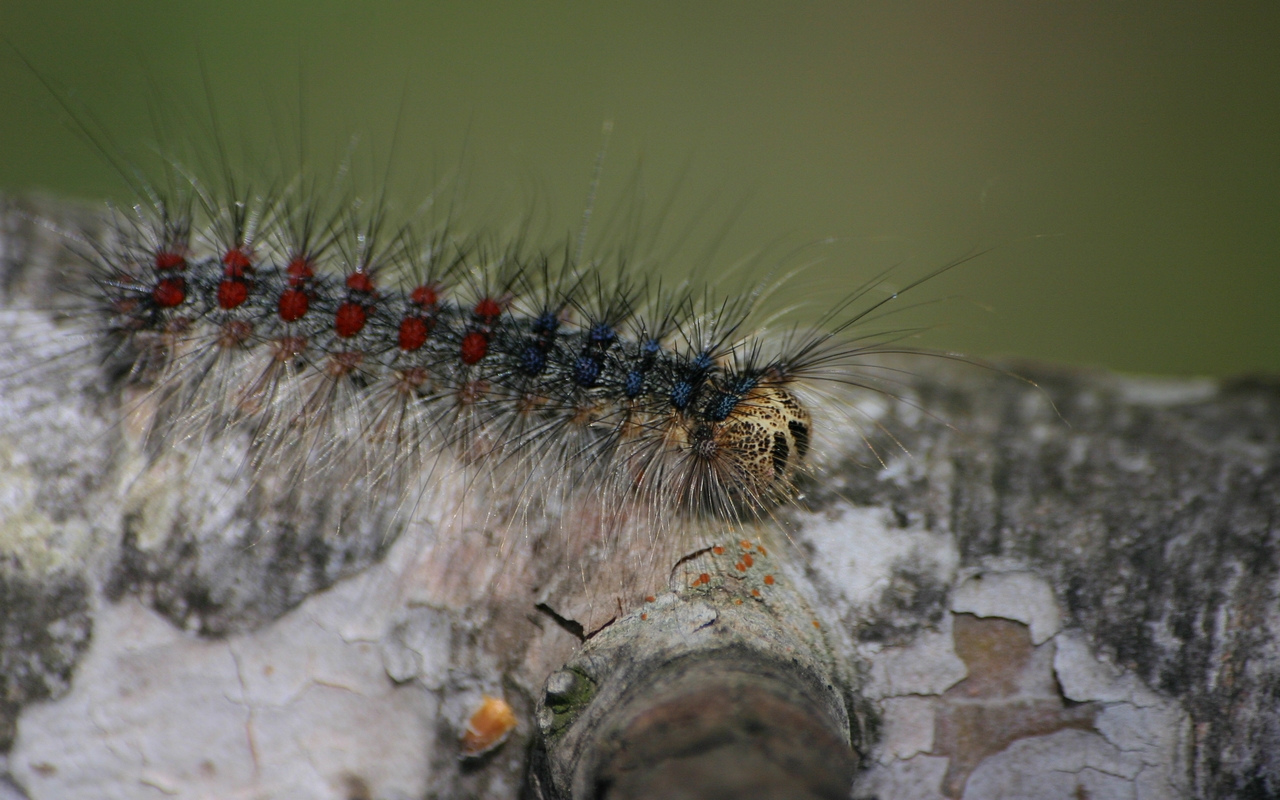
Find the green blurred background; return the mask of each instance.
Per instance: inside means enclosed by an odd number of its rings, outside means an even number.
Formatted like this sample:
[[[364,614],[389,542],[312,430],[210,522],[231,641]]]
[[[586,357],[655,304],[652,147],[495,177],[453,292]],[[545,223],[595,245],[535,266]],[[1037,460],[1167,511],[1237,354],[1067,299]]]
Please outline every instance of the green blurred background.
[[[670,220],[701,219],[677,269],[702,261],[716,241],[715,266],[763,251],[762,265],[804,242],[835,240],[778,262],[821,261],[797,283],[816,305],[831,303],[872,270],[908,260],[895,276],[917,274],[977,247],[998,249],[924,287],[923,299],[950,298],[927,309],[930,346],[1160,373],[1217,375],[1280,370],[1280,3],[749,3],[521,4],[386,2],[2,2],[0,6],[2,34],[107,127],[123,150],[156,139],[149,106],[159,106],[165,127],[206,118],[198,52],[204,57],[223,137],[261,151],[304,116],[308,141],[339,145],[350,132],[362,133],[374,164],[394,164],[393,195],[420,195],[449,173],[465,174],[467,205],[479,216],[514,220],[535,204],[542,231],[563,235],[580,219],[606,119],[614,121],[600,207],[637,194],[632,175],[656,198],[677,189]],[[108,165],[67,130],[49,95],[12,51],[0,53],[0,188],[92,197],[126,195]]]

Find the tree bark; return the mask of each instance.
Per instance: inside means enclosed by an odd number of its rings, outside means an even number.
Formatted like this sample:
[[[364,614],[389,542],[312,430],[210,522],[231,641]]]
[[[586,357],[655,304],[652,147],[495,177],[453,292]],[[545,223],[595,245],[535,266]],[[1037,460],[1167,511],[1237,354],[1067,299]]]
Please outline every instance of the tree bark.
[[[334,533],[362,497],[359,486],[311,495],[247,475],[233,435],[218,447],[157,452],[130,431],[131,399],[118,397],[116,363],[76,338],[85,274],[53,227],[95,226],[94,215],[70,207],[10,199],[0,209],[3,375],[0,379],[0,704],[1,797],[587,797],[848,796],[872,798],[1280,797],[1280,380],[1263,377],[1222,381],[1145,378],[1024,363],[1009,368],[1039,386],[947,359],[890,361],[912,376],[901,397],[857,398],[858,435],[838,436],[800,502],[766,523],[708,531],[699,545],[663,564],[650,600],[630,606],[583,589],[610,568],[583,551],[548,553],[549,534],[511,537],[482,519],[446,517],[467,532],[446,549],[436,509],[374,508]],[[479,730],[487,696],[514,710],[514,729]]]

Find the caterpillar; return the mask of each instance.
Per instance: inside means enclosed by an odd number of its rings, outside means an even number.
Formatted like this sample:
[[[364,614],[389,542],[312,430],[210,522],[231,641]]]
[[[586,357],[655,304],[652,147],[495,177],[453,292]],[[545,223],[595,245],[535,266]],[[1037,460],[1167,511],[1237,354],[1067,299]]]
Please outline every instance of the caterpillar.
[[[157,177],[120,163],[107,138],[68,108],[81,133],[115,166],[137,196],[130,208],[111,207],[83,230],[60,232],[79,263],[62,275],[63,289],[84,301],[68,313],[94,362],[105,365],[124,427],[136,432],[150,464],[181,452],[184,485],[222,484],[203,462],[227,461],[250,488],[226,489],[170,528],[210,526],[245,491],[269,497],[243,514],[251,523],[232,538],[238,560],[276,549],[315,563],[313,577],[280,589],[267,618],[382,554],[411,516],[426,514],[437,531],[452,530],[442,580],[472,581],[482,531],[502,562],[512,549],[552,549],[559,565],[615,563],[617,575],[585,567],[580,580],[639,597],[653,590],[652,576],[697,547],[700,535],[771,518],[802,494],[824,457],[841,437],[867,438],[858,393],[899,394],[902,369],[879,360],[887,354],[921,352],[902,341],[916,330],[884,323],[901,309],[900,295],[979,254],[951,261],[891,291],[885,270],[850,288],[815,321],[797,323],[771,297],[789,279],[768,277],[722,300],[692,279],[671,283],[650,277],[652,265],[632,243],[585,250],[583,233],[544,245],[526,232],[463,231],[452,214],[442,223],[399,218],[381,191],[356,192],[344,166],[331,187],[307,174],[246,182],[223,153],[212,171],[167,156]],[[244,624],[232,598],[239,589],[206,575],[210,588],[151,601],[184,623],[215,633]],[[126,585],[169,586],[193,547],[182,543],[167,557],[138,556]],[[478,521],[458,521],[462,499]],[[269,564],[256,567],[266,581],[278,580]]]
[[[159,392],[173,419],[165,435],[188,438],[213,425],[247,424],[256,429],[257,458],[288,464],[296,462],[280,450],[320,447],[322,462],[355,457],[380,476],[424,467],[411,459],[447,448],[464,461],[515,462],[528,473],[546,467],[569,476],[569,485],[604,484],[624,501],[659,506],[693,516],[759,512],[792,494],[809,446],[810,418],[791,387],[825,350],[807,340],[795,351],[765,356],[760,341],[735,339],[743,313],[729,303],[708,312],[685,294],[656,298],[654,315],[639,312],[645,292],[621,272],[609,280],[567,258],[433,239],[423,247],[406,231],[380,251],[375,222],[345,222],[355,241],[315,241],[288,218],[313,218],[314,209],[289,209],[279,230],[246,231],[241,206],[215,209],[204,239],[217,250],[193,248],[191,217],[162,207],[119,234],[112,250],[99,250],[105,333],[132,352],[128,379]],[[354,430],[369,449],[358,453],[331,444]],[[384,288],[389,273],[414,277],[408,284]]]
[[[193,214],[193,202],[161,200],[114,216],[110,241],[92,241],[103,334],[127,362],[126,384],[145,387],[159,405],[163,438],[190,439],[219,426],[245,425],[253,430],[256,467],[357,463],[381,482],[402,471],[423,471],[439,453],[532,477],[550,469],[568,486],[603,492],[614,501],[690,518],[758,516],[793,497],[807,469],[813,422],[802,398],[813,381],[876,383],[850,369],[891,348],[879,334],[847,337],[841,335],[897,298],[898,292],[875,299],[829,330],[791,329],[772,339],[746,330],[762,291],[719,303],[687,286],[669,290],[636,279],[619,253],[615,267],[576,261],[568,250],[521,252],[521,247],[405,228],[384,236],[378,209],[362,219],[353,208],[323,223],[317,207],[258,199],[218,204],[202,196],[204,220]],[[883,275],[851,292],[826,319],[835,318],[877,286]]]
[[[777,578],[761,557],[778,542],[741,529],[779,517],[822,475],[826,455],[846,456],[877,420],[863,402],[901,393],[902,367],[878,359],[911,349],[902,340],[914,331],[892,322],[902,294],[964,261],[951,262],[893,291],[886,271],[835,291],[816,320],[789,313],[771,293],[792,279],[769,276],[734,293],[653,278],[651,254],[621,238],[585,248],[583,233],[545,242],[526,232],[417,220],[374,191],[356,192],[338,170],[334,188],[308,175],[241,174],[221,155],[212,169],[165,154],[162,171],[142,175],[125,163],[118,171],[136,194],[130,205],[97,212],[80,227],[24,211],[17,217],[58,234],[72,256],[55,277],[77,304],[60,307],[39,287],[28,296],[55,308],[59,330],[24,317],[13,326],[35,353],[57,335],[65,353],[44,362],[52,370],[7,377],[54,386],[59,369],[101,375],[111,429],[98,434],[122,455],[122,524],[102,536],[108,599],[131,593],[185,629],[216,637],[258,627],[386,555],[387,570],[417,595],[385,598],[382,587],[369,588],[381,613],[367,631],[348,633],[354,613],[332,626],[364,647],[411,638],[422,606],[448,609],[445,635],[427,639],[432,662],[475,670],[432,687],[459,707],[476,691],[518,699],[509,682],[518,662],[538,659],[537,622],[586,638],[643,600],[651,602],[686,563],[703,590],[714,585],[699,554],[724,555],[726,540],[741,542],[746,555],[725,570],[755,581],[743,601],[766,603],[792,580],[780,562]],[[464,715],[463,751],[483,753],[509,733],[517,718],[505,701],[497,735],[486,739],[477,712]],[[414,523],[426,567],[415,575],[389,552]],[[37,261],[6,261],[5,293],[46,268]],[[399,683],[416,672],[385,657],[387,677]],[[361,579],[328,594],[349,598]],[[71,406],[77,399],[63,394],[50,404]],[[535,617],[517,627],[501,616]]]

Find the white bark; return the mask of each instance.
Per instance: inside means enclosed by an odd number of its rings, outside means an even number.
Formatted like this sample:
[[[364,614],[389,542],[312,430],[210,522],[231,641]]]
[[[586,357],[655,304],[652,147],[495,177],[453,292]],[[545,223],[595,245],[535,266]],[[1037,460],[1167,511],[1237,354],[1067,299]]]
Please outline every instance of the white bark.
[[[793,705],[857,753],[856,797],[1269,797],[1280,789],[1280,382],[1141,379],[1032,366],[1019,367],[1042,391],[995,373],[916,358],[909,398],[887,402],[869,437],[886,462],[881,468],[854,442],[778,523],[707,533],[704,544],[725,547],[676,564],[650,603],[620,608],[584,592],[581,553],[550,558],[532,536],[495,547],[485,522],[438,514],[368,516],[341,536],[309,538],[348,497],[330,496],[303,522],[271,515],[284,488],[252,484],[230,448],[157,454],[133,447],[105,364],[90,358],[50,359],[69,329],[38,308],[61,298],[51,278],[69,257],[28,213],[11,204],[0,217],[5,315],[0,344],[9,365],[0,402],[0,718],[9,784],[0,797],[59,798],[221,797],[318,798],[518,797],[535,751],[539,792],[564,794],[601,762],[592,749],[615,743],[639,713],[679,698],[683,680],[785,694],[772,673],[725,667],[726,652],[794,666]],[[520,722],[506,743],[477,759],[460,760],[459,737],[484,694],[506,698]],[[567,665],[594,685],[568,706],[544,693],[544,682]],[[644,683],[671,663],[710,664],[706,677]],[[742,538],[768,550],[744,571],[734,562]],[[447,526],[473,526],[467,539],[441,537]]]

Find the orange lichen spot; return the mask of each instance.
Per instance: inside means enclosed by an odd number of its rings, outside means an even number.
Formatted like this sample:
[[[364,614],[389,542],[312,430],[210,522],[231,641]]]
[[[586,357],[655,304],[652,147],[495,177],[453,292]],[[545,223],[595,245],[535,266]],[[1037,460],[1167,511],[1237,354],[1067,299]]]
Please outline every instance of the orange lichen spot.
[[[747,566],[741,561],[735,564],[735,568],[739,571],[746,572]]]
[[[752,544],[748,541],[744,540],[739,543],[744,550],[748,550],[752,549]]]
[[[748,553],[743,555],[742,561],[748,568],[753,566],[753,557]]]
[[[818,620],[812,620],[812,624],[815,628],[816,629],[820,629],[820,624]]]
[[[740,598],[735,598],[734,602],[735,602],[736,605],[742,605],[743,603],[742,599]]]
[[[723,555],[725,551],[724,547],[718,545],[713,547],[713,552],[717,555]]]
[[[640,616],[641,620],[644,621],[648,619],[648,614],[643,612]]]
[[[645,602],[652,603],[656,601],[656,597],[651,595],[645,597]]]
[[[479,708],[471,716],[461,739],[461,748],[464,756],[477,756],[489,751],[501,744],[515,727],[517,723],[516,715],[510,705],[501,698],[484,695]]]
[[[774,577],[770,574],[764,576],[763,581],[766,585],[774,585],[775,581]]]
[[[767,556],[767,553],[766,549],[762,546],[758,546],[757,549],[760,555],[763,556]]]
[[[757,598],[761,597],[761,593],[759,589],[752,589],[751,592],[752,596]]]
[[[708,584],[711,579],[709,574],[705,573],[701,573],[698,579],[698,583],[703,584]]]

